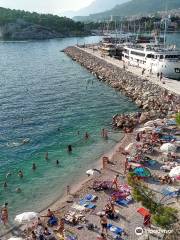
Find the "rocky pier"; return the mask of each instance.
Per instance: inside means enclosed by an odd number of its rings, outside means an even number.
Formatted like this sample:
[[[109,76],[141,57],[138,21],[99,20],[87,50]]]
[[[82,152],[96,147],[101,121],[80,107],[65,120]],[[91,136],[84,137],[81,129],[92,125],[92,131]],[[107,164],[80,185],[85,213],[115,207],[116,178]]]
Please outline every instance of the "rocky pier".
[[[174,93],[162,87],[157,84],[151,82],[147,79],[145,79],[127,71],[127,70],[114,65],[107,62],[106,59],[101,59],[87,52],[82,48],[74,46],[75,47],[67,47],[64,51],[67,55],[93,73],[99,80],[104,82],[108,84],[117,90],[121,92],[133,100],[141,110],[140,123],[142,123],[150,119],[159,118],[163,118],[170,114],[177,112],[180,107],[180,95]],[[134,127],[136,124],[136,114],[131,114],[125,117],[117,114],[117,115],[113,117],[113,123],[114,127],[123,128],[124,126],[129,127]]]

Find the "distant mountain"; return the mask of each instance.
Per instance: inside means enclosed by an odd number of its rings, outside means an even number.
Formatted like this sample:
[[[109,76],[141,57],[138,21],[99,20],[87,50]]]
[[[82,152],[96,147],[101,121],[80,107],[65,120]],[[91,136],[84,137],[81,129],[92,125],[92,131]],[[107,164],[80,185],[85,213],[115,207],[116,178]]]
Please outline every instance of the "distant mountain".
[[[139,15],[153,13],[160,11],[175,9],[180,8],[180,0],[132,0],[119,5],[116,5],[115,7],[108,11],[101,12],[94,14],[89,14],[91,15],[85,17],[81,16],[75,18],[75,20],[88,21],[93,21],[98,20],[109,19],[111,15],[112,16],[124,16]]]
[[[110,9],[111,9],[118,4],[121,4],[129,1],[131,0],[94,0],[90,5],[86,7],[81,9],[78,11],[68,11],[63,13],[64,15],[68,17],[81,16],[86,16],[90,14],[93,14],[109,10]]]

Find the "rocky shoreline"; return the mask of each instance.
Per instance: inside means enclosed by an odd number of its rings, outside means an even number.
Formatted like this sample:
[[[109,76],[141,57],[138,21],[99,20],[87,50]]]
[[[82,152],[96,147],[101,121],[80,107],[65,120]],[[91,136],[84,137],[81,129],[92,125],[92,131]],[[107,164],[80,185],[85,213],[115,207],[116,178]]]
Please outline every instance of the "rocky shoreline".
[[[158,118],[162,118],[166,117],[169,113],[173,113],[180,109],[180,96],[158,85],[153,83],[148,80],[131,73],[121,68],[109,63],[105,60],[99,58],[83,50],[83,48],[73,46],[65,49],[64,52],[75,61],[79,63],[95,75],[99,80],[104,82],[108,84],[117,90],[121,92],[133,100],[141,110],[141,115],[139,119],[140,123],[142,123],[150,119]],[[113,126],[118,128],[131,127],[133,128],[136,124],[137,114],[133,114],[127,115],[124,119],[124,115],[118,115],[113,117]]]

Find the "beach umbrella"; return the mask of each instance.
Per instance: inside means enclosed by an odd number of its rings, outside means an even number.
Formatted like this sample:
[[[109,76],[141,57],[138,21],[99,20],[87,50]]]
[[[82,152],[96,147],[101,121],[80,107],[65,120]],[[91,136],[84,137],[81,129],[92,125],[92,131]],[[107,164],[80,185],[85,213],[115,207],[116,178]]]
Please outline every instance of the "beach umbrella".
[[[144,208],[140,208],[136,211],[144,217],[151,215],[150,214],[149,210],[148,210]]]
[[[154,124],[155,123],[159,125],[164,125],[164,120],[162,119],[158,119],[154,120]]]
[[[21,214],[20,214],[15,217],[15,221],[21,224],[23,224],[31,222],[37,219],[38,217],[38,213],[32,212],[25,212]]]
[[[133,170],[133,171],[137,176],[142,177],[150,177],[151,175],[151,173],[148,168],[142,167],[138,167]]]
[[[140,128],[135,131],[137,132],[150,131],[151,131],[156,127],[145,126],[147,127]]]
[[[88,175],[92,175],[93,176],[95,172],[93,169],[90,169],[86,171],[87,176]]]
[[[7,240],[23,240],[23,238],[17,237],[12,237]]]
[[[180,166],[178,166],[172,169],[171,170],[169,173],[170,178],[171,177],[178,178],[180,177]]]
[[[131,143],[125,147],[125,151],[127,151],[128,152],[136,149],[136,143],[134,142],[132,143]]]
[[[166,143],[164,144],[160,147],[160,150],[163,152],[169,152],[167,153],[171,152],[175,152],[176,150],[176,146],[174,144],[170,143]]]
[[[144,125],[144,127],[151,126],[155,126],[153,125],[154,123],[155,122],[151,120],[151,121],[146,122]]]

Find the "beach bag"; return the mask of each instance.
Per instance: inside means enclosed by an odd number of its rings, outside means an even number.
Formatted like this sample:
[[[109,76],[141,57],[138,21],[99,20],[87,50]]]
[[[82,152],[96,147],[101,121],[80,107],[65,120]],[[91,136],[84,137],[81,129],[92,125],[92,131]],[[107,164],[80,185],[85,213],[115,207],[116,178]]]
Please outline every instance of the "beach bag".
[[[88,230],[94,230],[94,225],[90,223],[91,224],[87,224],[86,226]]]

